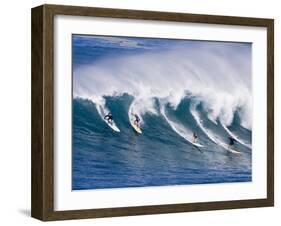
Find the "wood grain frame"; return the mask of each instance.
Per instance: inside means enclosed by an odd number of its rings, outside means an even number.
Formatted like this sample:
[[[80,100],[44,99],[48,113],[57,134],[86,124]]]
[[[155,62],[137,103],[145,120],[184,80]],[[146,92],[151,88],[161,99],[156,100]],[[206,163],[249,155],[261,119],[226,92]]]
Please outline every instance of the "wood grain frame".
[[[92,218],[122,216],[152,214],[156,214],[195,211],[227,209],[274,206],[274,20],[270,19],[237,17],[205,15],[161,12],[100,8],[53,5],[43,5],[32,9],[32,123],[32,188],[31,213],[32,217],[45,221],[58,220]],[[204,23],[211,24],[236,25],[247,26],[263,27],[267,28],[267,136],[267,198],[263,199],[254,199],[234,201],[204,202],[206,203],[185,203],[165,205],[112,208],[82,210],[60,211],[54,211],[54,142],[53,138],[54,130],[54,59],[54,15],[87,16],[149,20]]]

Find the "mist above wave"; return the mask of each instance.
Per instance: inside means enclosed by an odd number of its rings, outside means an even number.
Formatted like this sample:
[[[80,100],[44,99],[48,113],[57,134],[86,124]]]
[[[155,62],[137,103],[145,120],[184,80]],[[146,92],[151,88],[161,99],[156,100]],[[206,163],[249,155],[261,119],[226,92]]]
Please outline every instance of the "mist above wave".
[[[230,125],[233,119],[234,113],[238,110],[241,120],[241,125],[251,130],[252,101],[251,88],[251,51],[234,45],[225,45],[221,44],[208,44],[197,46],[197,48],[175,48],[171,50],[149,52],[136,55],[135,54],[104,58],[95,62],[90,65],[76,68],[73,73],[73,89],[74,97],[80,97],[90,99],[94,101],[101,100],[103,96],[112,96],[121,95],[124,93],[134,96],[134,109],[140,114],[147,112],[157,114],[155,107],[154,98],[161,99],[165,104],[168,103],[175,108],[186,95],[192,95],[196,101],[201,103],[207,113],[209,119],[213,121],[219,120],[226,125]]]

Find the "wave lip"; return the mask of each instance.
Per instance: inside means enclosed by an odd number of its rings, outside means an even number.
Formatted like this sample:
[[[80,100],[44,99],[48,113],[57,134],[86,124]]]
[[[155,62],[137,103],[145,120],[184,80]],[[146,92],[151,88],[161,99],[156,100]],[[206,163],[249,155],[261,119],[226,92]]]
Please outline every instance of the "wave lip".
[[[203,147],[203,145],[199,143],[194,143],[192,140],[193,134],[194,133],[187,128],[186,128],[180,124],[175,122],[168,118],[168,117],[165,112],[164,106],[162,105],[160,109],[162,115],[174,131],[186,140],[191,144],[196,146]]]

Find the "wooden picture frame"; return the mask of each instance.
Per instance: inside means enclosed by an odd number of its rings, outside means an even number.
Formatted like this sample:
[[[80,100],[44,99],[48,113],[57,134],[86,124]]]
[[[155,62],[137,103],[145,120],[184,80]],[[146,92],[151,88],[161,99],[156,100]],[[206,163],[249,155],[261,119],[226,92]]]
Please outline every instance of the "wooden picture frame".
[[[156,214],[197,211],[259,207],[274,206],[274,23],[273,19],[252,18],[176,13],[144,11],[117,9],[84,7],[51,5],[43,5],[32,9],[32,123],[32,194],[31,211],[32,217],[45,221],[58,220],[90,218],[108,217],[151,214]],[[223,25],[233,25],[263,27],[267,29],[267,161],[267,198],[261,199],[238,200],[232,201],[223,201],[196,203],[183,203],[163,205],[143,206],[114,208],[82,209],[63,211],[54,211],[54,113],[55,109],[54,104],[54,15],[64,15],[94,17],[117,18],[147,20],[159,21],[199,23]]]

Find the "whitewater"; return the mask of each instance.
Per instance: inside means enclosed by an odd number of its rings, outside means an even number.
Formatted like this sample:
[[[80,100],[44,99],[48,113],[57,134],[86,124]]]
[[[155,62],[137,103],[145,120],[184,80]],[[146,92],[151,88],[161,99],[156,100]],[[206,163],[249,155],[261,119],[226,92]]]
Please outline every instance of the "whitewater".
[[[195,48],[175,48],[167,50],[147,51],[137,54],[124,53],[114,57],[105,57],[94,61],[89,64],[80,65],[73,70],[73,190],[87,189],[171,185],[207,183],[238,182],[251,181],[251,133],[252,121],[251,52],[243,50],[243,44],[239,52],[235,44],[214,43],[199,45]],[[120,129],[120,133],[116,133],[103,120],[100,108],[106,113],[112,113],[115,125]],[[132,113],[140,115],[142,134],[136,134],[130,123],[130,117]],[[243,155],[236,156],[227,151],[229,135],[237,140],[236,147]],[[193,147],[193,133],[198,134],[198,143],[204,147]]]

